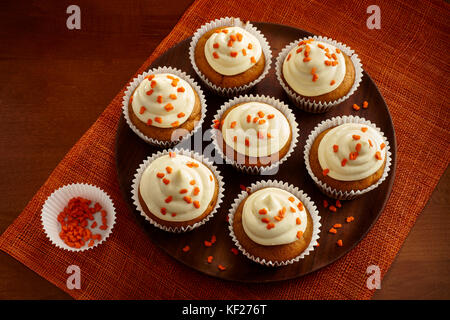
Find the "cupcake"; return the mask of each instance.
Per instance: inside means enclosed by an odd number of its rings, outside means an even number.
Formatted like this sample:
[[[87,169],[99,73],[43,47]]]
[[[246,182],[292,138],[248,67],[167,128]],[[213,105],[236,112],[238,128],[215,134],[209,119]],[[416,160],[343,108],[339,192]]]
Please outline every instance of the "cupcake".
[[[289,45],[281,52],[277,62],[277,74],[282,86],[291,98],[301,106],[310,108],[305,111],[320,112],[328,111],[328,107],[341,102],[353,92],[359,84],[362,75],[359,60],[356,55],[352,55],[353,52],[346,47],[325,38],[316,37],[299,41]]]
[[[326,121],[318,126],[309,137],[305,149],[305,159],[308,171],[322,189],[333,190],[330,195],[341,199],[343,195],[361,194],[375,188],[386,177],[390,163],[390,156],[388,144],[380,131],[369,122],[357,117],[343,117]]]
[[[177,232],[190,230],[206,222],[215,212],[221,201],[223,190],[223,183],[219,173],[212,164],[198,155],[188,151],[176,150],[157,154],[150,158],[138,169],[133,186],[133,198],[138,209],[150,222],[164,230]]]
[[[295,117],[287,106],[278,100],[263,96],[242,96],[234,99],[222,106],[215,118],[213,126],[216,130],[213,136],[216,147],[225,159],[242,170],[253,168],[254,173],[258,173],[275,165],[279,165],[280,160],[285,160],[293,150],[297,141],[298,131]]]
[[[260,182],[253,186],[249,194],[245,193],[235,202],[230,214],[230,229],[232,238],[244,255],[257,262],[268,265],[280,265],[295,262],[311,251],[317,242],[320,224],[317,210],[309,198],[296,188],[275,182]]]
[[[191,43],[191,61],[195,70],[206,84],[214,89],[219,93],[226,94],[235,93],[249,88],[261,80],[267,72],[270,67],[271,53],[267,42],[257,29],[249,23],[244,24],[239,19],[229,18],[217,20],[203,26],[196,32]]]
[[[158,68],[145,73],[134,80],[125,95],[124,102],[124,110],[125,116],[131,127],[139,136],[148,142],[165,146],[176,143],[190,135],[201,125],[206,109],[206,103],[202,92],[198,85],[184,73],[175,69],[169,68]]]

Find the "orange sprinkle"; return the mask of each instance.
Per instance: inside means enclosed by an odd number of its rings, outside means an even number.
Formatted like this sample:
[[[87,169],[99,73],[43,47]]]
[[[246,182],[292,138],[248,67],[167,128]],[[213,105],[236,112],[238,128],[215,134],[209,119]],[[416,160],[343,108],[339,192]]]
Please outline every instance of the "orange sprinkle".
[[[354,221],[354,217],[352,216],[350,216],[346,218],[346,222],[349,223],[353,221]]]
[[[197,200],[193,201],[193,203],[194,207],[198,209],[199,207],[200,209],[200,202]]]
[[[349,160],[356,160],[357,156],[358,156],[358,152],[351,152],[349,155]]]
[[[268,223],[266,227],[266,228],[270,230],[271,229],[275,227],[275,224],[273,223]]]
[[[193,193],[194,195],[198,195],[200,191],[199,187],[195,187],[193,191]]]
[[[296,212],[296,209],[291,206],[290,207],[290,211],[292,212]]]
[[[363,108],[366,109],[368,108],[368,103],[369,102],[365,101],[363,103]]]
[[[183,252],[188,252],[190,249],[191,248],[187,245],[183,248],[182,249]]]
[[[154,88],[157,84],[158,83],[154,80],[152,81],[151,82],[151,88]]]
[[[287,199],[291,202],[294,202],[295,200],[295,198],[291,196]]]
[[[257,122],[259,118],[257,117],[256,116],[253,120],[253,123],[256,123]]]
[[[172,196],[168,196],[165,200],[166,203],[170,203],[172,200]]]
[[[162,178],[166,175],[163,173],[157,173],[157,177],[161,179]]]
[[[291,57],[291,54],[289,54],[287,58],[287,61],[289,61]]]
[[[314,66],[311,70],[310,74],[313,75],[316,73],[316,69]]]
[[[339,48],[336,48],[336,53],[340,54],[339,53],[341,52]]]
[[[160,213],[161,211],[161,214],[165,215],[167,212],[166,208],[162,207],[164,208],[161,208]]]
[[[153,73],[152,75],[148,75],[147,77],[144,77],[150,81],[154,79],[155,77],[155,76]]]
[[[274,114],[270,114],[266,117],[269,119],[271,119],[275,117],[275,115]]]
[[[337,210],[337,208],[335,206],[331,205],[330,207],[329,205],[329,210],[333,212],[336,212]]]
[[[330,66],[331,65],[331,61],[327,60],[324,61],[325,65]]]
[[[373,147],[373,145],[370,139],[368,140],[370,147]]]
[[[213,260],[213,256],[208,256],[207,258],[207,262],[210,263],[212,263]]]
[[[184,87],[179,87],[178,89],[177,87],[177,92],[185,92],[185,91]]]
[[[298,53],[302,52],[303,48],[301,47],[297,49],[296,52],[297,53]]]
[[[239,52],[233,51],[231,53],[230,51],[230,56],[233,57],[237,57],[238,53]]]
[[[263,218],[260,220],[264,223],[268,223],[271,221],[267,218]]]
[[[337,230],[333,228],[332,227],[329,231],[329,233],[336,234],[337,232]]]
[[[242,52],[243,56],[246,56],[247,54],[245,49],[242,49]]]
[[[250,42],[248,45],[248,49],[252,50],[250,49],[252,49],[252,44]]]
[[[170,173],[168,174],[172,173],[172,171],[173,169],[169,166],[167,166],[166,169],[167,173]]]
[[[283,219],[279,216],[275,216],[274,219],[278,221],[281,221]]]
[[[218,267],[219,270],[221,271],[225,271],[226,269],[227,268],[219,264]]]
[[[212,175],[209,176],[211,182],[212,180],[213,182],[213,178]]]
[[[168,79],[175,80],[175,76],[174,78],[172,75],[168,75],[166,76]]]
[[[326,53],[325,56],[326,56],[330,59],[333,57],[328,53]]]
[[[219,54],[218,56],[217,52],[213,52],[213,54],[212,54],[215,59],[218,59],[219,58]]]
[[[319,42],[318,46],[319,48],[324,49],[326,48],[321,44]]]
[[[314,74],[312,80],[313,82],[317,81],[318,77],[318,75],[316,74]]]
[[[341,208],[342,206],[341,202],[338,200],[336,200],[336,207]]]
[[[341,162],[341,166],[345,166],[347,162],[347,160],[345,157]]]
[[[311,60],[311,58],[309,57],[305,57],[303,60],[303,62],[307,62]]]
[[[360,138],[360,136],[358,135],[352,135],[352,138],[355,140],[359,140]]]
[[[218,43],[214,43],[213,46],[213,48],[217,49],[218,47],[219,49],[219,44]]]
[[[237,32],[236,37],[238,41],[242,41],[243,37],[244,36],[240,33],[238,33]]]
[[[191,180],[190,183],[190,185],[195,185],[196,181],[195,180]]]
[[[323,175],[325,176],[331,171],[327,168],[323,170]]]
[[[337,229],[342,227],[342,224],[336,223],[338,224],[334,224],[333,227],[333,228]]]
[[[237,39],[235,35],[231,34],[230,36],[230,40],[232,41],[236,41]]]
[[[363,132],[365,132],[369,129],[366,127],[362,127],[361,130]]]
[[[250,145],[249,139],[247,138],[245,138],[245,145],[248,146]]]
[[[328,206],[328,201],[327,200],[323,200],[323,205],[326,209]]]
[[[267,121],[265,119],[261,119],[257,122],[261,125],[263,124]]]
[[[195,167],[199,167],[199,165],[197,163],[193,162],[189,162],[185,164],[187,165],[187,166],[191,168]]]
[[[170,111],[174,109],[173,105],[170,103],[168,103],[165,107],[164,106],[165,110],[169,112]]]
[[[250,60],[252,64],[253,63],[256,63],[256,61],[253,55]]]
[[[357,104],[353,104],[352,108],[357,111],[361,109],[360,108]]]
[[[179,121],[176,121],[170,124],[172,125],[170,126],[175,127],[179,126]]]
[[[222,29],[221,31],[226,34],[228,33],[228,30],[226,29]]]
[[[233,247],[233,248],[230,249],[230,250],[234,255],[238,255],[238,253],[239,253],[237,249]]]
[[[164,184],[168,185],[170,182],[170,180],[165,178],[162,180]]]
[[[153,89],[150,90],[146,92],[147,95],[151,95],[153,93]]]
[[[157,101],[158,103],[162,103],[163,102],[163,98],[161,95],[157,97]]]
[[[362,146],[361,143],[358,143],[355,147],[356,151],[359,152],[360,151]]]
[[[334,152],[338,152],[339,148],[339,146],[337,145],[333,145],[333,150]]]
[[[145,106],[141,106],[139,113],[142,114],[144,113],[146,109]]]
[[[251,119],[251,115],[247,115],[247,123],[250,123],[252,118]]]
[[[339,247],[342,247],[343,245],[343,241],[341,240],[339,240],[336,242]]]
[[[334,85],[335,84],[335,80],[331,80],[330,85]]]
[[[169,152],[169,156],[172,158],[175,158],[176,154],[173,152]]]
[[[263,118],[265,116],[264,112],[260,111],[257,112],[259,113],[257,113],[260,118]]]
[[[259,214],[264,215],[268,213],[266,209],[264,207],[262,210],[261,208],[258,212]]]
[[[378,160],[382,160],[381,154],[378,150],[375,154],[375,158]]]
[[[301,224],[301,219],[297,217],[296,220],[296,224],[299,225]]]
[[[177,99],[177,96],[174,94],[170,94],[169,97],[173,100]]]
[[[272,138],[271,134],[269,133],[267,133],[267,136],[269,139]]]
[[[380,149],[383,150],[385,147],[385,143],[383,143],[380,145]]]
[[[334,60],[337,60],[337,57],[334,53],[331,55]]]
[[[300,239],[302,238],[303,234],[303,232],[302,231],[298,231],[297,234],[297,238]]]
[[[302,202],[298,202],[300,203],[296,206],[298,207],[300,211],[303,211],[304,207]]]
[[[235,121],[233,121],[232,123],[231,121],[230,128],[234,128],[236,126],[237,122]]]
[[[179,118],[181,118],[185,116],[186,115],[182,112],[181,112],[176,116]]]
[[[332,66],[335,66],[339,63],[337,61],[333,61],[331,62]]]
[[[155,121],[159,123],[162,123],[162,118],[158,117],[155,117]]]
[[[192,204],[192,198],[189,196],[184,196],[183,199],[184,201],[190,204],[191,202]]]
[[[174,87],[176,87],[178,85],[179,79],[176,79],[172,81],[171,85]]]
[[[205,246],[207,247],[211,247],[212,245],[213,244],[209,241],[205,240],[204,243]]]
[[[182,189],[178,192],[181,194],[187,193],[189,191],[186,189]]]

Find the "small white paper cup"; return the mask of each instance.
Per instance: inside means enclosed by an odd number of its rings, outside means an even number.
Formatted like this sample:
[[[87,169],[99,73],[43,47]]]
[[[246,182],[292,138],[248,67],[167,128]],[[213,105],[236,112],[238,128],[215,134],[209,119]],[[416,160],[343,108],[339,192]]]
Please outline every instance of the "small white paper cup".
[[[307,194],[290,184],[275,180],[270,180],[266,181],[260,181],[252,184],[248,191],[242,191],[235,200],[230,209],[228,214],[229,220],[229,229],[231,238],[235,245],[246,257],[255,262],[264,265],[273,267],[284,266],[295,263],[302,259],[313,251],[318,243],[318,239],[320,238],[320,229],[321,225],[319,212],[315,204]],[[313,225],[312,238],[307,248],[299,255],[293,259],[282,261],[274,261],[266,260],[262,258],[254,256],[247,252],[244,247],[240,244],[235,235],[233,226],[234,216],[237,209],[242,201],[253,192],[268,187],[273,187],[282,189],[289,192],[298,198],[306,208],[310,214]]]
[[[329,38],[320,36],[309,36],[311,37],[306,37],[293,42],[286,46],[279,54],[276,61],[276,75],[279,82],[293,103],[302,110],[312,113],[323,113],[328,111],[334,106],[339,104],[348,99],[358,88],[362,80],[363,72],[362,65],[358,56],[355,52],[346,45]],[[282,68],[286,57],[291,50],[301,41],[307,40],[309,39],[325,42],[338,48],[350,58],[355,68],[355,79],[353,85],[347,94],[337,100],[329,102],[321,101],[317,102],[308,100],[307,98],[301,96],[288,87],[282,77]]]
[[[341,117],[335,117],[323,121],[314,128],[309,135],[305,144],[304,153],[304,159],[307,171],[315,183],[324,194],[332,198],[343,200],[352,200],[378,187],[387,177],[390,171],[391,164],[392,162],[389,141],[384,136],[384,134],[376,125],[365,119],[357,116],[343,116]],[[371,127],[378,131],[385,141],[386,149],[386,161],[384,171],[380,179],[374,184],[365,189],[361,190],[343,191],[332,188],[325,183],[319,180],[314,174],[311,169],[309,157],[311,148],[315,140],[320,133],[328,129],[346,123],[357,123],[366,125]]]
[[[263,166],[259,167],[255,166],[248,166],[238,163],[235,159],[231,159],[226,156],[219,144],[221,143],[220,139],[219,129],[215,129],[212,123],[212,139],[215,149],[228,165],[229,164],[238,170],[250,174],[272,175],[276,173],[280,165],[288,159],[293,152],[298,142],[299,132],[298,124],[294,114],[288,105],[277,99],[272,97],[261,95],[245,95],[231,99],[220,107],[213,119],[220,121],[225,111],[236,104],[248,102],[259,102],[269,104],[281,112],[285,116],[289,123],[291,128],[291,141],[289,149],[285,156],[268,166]]]
[[[190,138],[193,135],[200,129],[206,115],[207,108],[206,99],[200,86],[188,75],[183,71],[170,67],[158,67],[150,70],[139,75],[130,82],[124,94],[122,102],[122,109],[125,120],[131,129],[143,140],[149,144],[165,148],[172,146]],[[201,118],[195,125],[192,131],[179,139],[172,141],[161,141],[147,136],[140,131],[130,120],[128,109],[129,100],[134,91],[140,83],[144,80],[146,76],[153,74],[160,74],[162,73],[168,73],[173,74],[186,81],[197,94],[200,100],[201,108]]]
[[[193,151],[175,148],[176,149],[170,149],[157,152],[150,156],[139,166],[132,182],[132,190],[131,190],[133,202],[138,212],[150,223],[156,227],[168,232],[179,233],[190,231],[204,224],[214,216],[221,204],[223,200],[224,186],[224,182],[219,170],[217,168],[209,159]],[[169,227],[162,225],[149,217],[144,211],[140,203],[138,194],[139,186],[142,175],[147,167],[156,159],[162,156],[170,153],[170,152],[191,157],[208,167],[214,175],[218,183],[218,192],[216,204],[212,211],[204,218],[200,221],[192,225],[179,227]]]
[[[53,245],[59,248],[70,251],[82,251],[92,249],[105,241],[111,233],[115,223],[115,208],[113,202],[107,193],[95,186],[83,183],[74,183],[62,187],[56,190],[48,197],[43,206],[41,212],[41,222],[45,233]],[[93,207],[95,203],[99,203],[107,213],[107,222],[108,226],[106,230],[102,230],[96,227],[93,231],[90,226],[95,220],[98,226],[102,226],[101,216],[99,212],[94,214],[94,220],[89,222],[89,227],[93,234],[101,234],[102,238],[100,241],[96,240],[93,246],[88,247],[88,242],[80,248],[74,248],[70,247],[60,238],[61,226],[57,219],[59,213],[63,211],[68,204],[69,200],[75,197],[81,197],[92,201],[90,207]]]
[[[194,34],[190,43],[189,54],[189,58],[193,68],[201,80],[207,85],[209,89],[222,96],[230,97],[246,92],[262,80],[268,73],[270,69],[272,60],[272,52],[269,44],[267,40],[261,32],[249,22],[243,24],[239,18],[225,17],[226,18],[217,19],[201,26]],[[243,86],[226,88],[219,87],[212,83],[198,68],[195,61],[195,48],[199,39],[207,32],[213,29],[223,27],[228,27],[230,26],[241,27],[257,38],[260,43],[265,59],[265,66],[261,75],[253,81]]]

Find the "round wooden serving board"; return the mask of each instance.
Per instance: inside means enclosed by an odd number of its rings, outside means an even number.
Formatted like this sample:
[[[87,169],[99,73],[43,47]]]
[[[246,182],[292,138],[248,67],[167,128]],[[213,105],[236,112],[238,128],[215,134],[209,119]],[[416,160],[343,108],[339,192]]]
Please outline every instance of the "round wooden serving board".
[[[179,234],[165,232],[151,225],[136,210],[131,199],[131,188],[132,180],[137,168],[147,157],[161,149],[146,144],[127,125],[123,117],[119,123],[116,140],[116,159],[119,182],[125,199],[136,214],[136,218],[148,234],[152,241],[177,260],[203,273],[223,279],[247,282],[269,282],[295,278],[317,270],[332,263],[350,251],[368,232],[382,211],[389,197],[394,180],[396,161],[396,142],[394,129],[387,105],[374,82],[365,71],[359,89],[346,101],[324,114],[311,114],[301,111],[291,103],[276,79],[274,67],[276,58],[281,49],[293,41],[312,34],[305,31],[288,26],[266,23],[253,23],[268,39],[273,52],[272,67],[267,77],[252,89],[249,93],[276,97],[288,104],[294,112],[300,129],[300,137],[294,152],[286,162],[282,164],[277,174],[272,176],[260,176],[241,173],[229,165],[217,164],[225,182],[225,191],[224,200],[215,216],[204,225],[190,232]],[[283,181],[297,186],[309,195],[319,209],[322,224],[319,242],[320,246],[299,262],[283,267],[266,267],[253,262],[241,254],[235,255],[229,250],[234,247],[229,235],[228,224],[226,217],[232,202],[241,191],[240,185],[250,186],[254,182],[268,179]],[[323,200],[327,199],[314,184],[306,170],[303,157],[304,144],[311,130],[321,121],[332,117],[351,114],[363,117],[375,123],[385,134],[391,147],[393,164],[388,178],[376,189],[353,201],[342,201],[343,207],[334,214],[323,207]],[[152,67],[170,66],[183,70],[201,83],[190,64],[188,54],[190,39],[186,39],[170,49],[153,62]],[[202,85],[207,100],[208,110],[203,127],[203,131],[209,129],[214,115],[219,107],[230,99],[217,96]],[[368,101],[370,108],[357,111],[352,110],[353,103],[361,105],[364,100]],[[211,247],[204,247],[204,240],[210,240],[212,235],[217,236],[217,242]],[[334,235],[327,232],[336,223],[340,223],[344,226]],[[355,221],[349,224],[345,223],[346,216],[355,216]],[[337,239],[342,239],[344,245],[340,248],[336,244]],[[182,248],[188,244],[191,250],[183,253]],[[215,258],[210,265],[206,258],[211,255]],[[204,141],[203,147],[211,148],[209,141]],[[225,266],[226,270],[221,272],[218,268],[218,264]]]

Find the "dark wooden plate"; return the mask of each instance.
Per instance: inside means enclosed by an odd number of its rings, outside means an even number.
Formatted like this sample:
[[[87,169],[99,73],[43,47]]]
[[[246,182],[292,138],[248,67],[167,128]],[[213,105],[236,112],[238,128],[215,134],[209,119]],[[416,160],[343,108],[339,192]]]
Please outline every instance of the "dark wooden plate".
[[[162,231],[149,224],[136,210],[131,199],[131,186],[133,177],[137,168],[144,159],[160,149],[148,145],[137,136],[127,125],[123,117],[120,121],[116,139],[116,158],[119,183],[125,199],[136,214],[136,218],[147,231],[152,241],[177,260],[205,274],[224,279],[247,282],[269,282],[295,278],[317,270],[332,263],[350,251],[366,234],[381,213],[389,197],[394,180],[396,161],[396,142],[394,128],[388,108],[381,94],[372,79],[365,72],[359,89],[349,99],[326,114],[311,114],[303,112],[292,105],[276,79],[274,68],[275,59],[282,48],[295,40],[312,34],[308,32],[288,26],[266,23],[253,24],[266,36],[273,50],[273,64],[268,76],[248,93],[273,96],[289,104],[294,112],[300,128],[300,135],[297,147],[289,159],[281,165],[279,172],[274,176],[259,176],[243,174],[228,165],[219,164],[225,183],[225,192],[224,201],[213,219],[194,231],[183,234],[173,234]],[[231,204],[240,191],[240,184],[248,186],[252,183],[264,179],[277,179],[297,186],[310,196],[320,211],[322,224],[319,247],[303,260],[288,266],[275,268],[262,266],[251,261],[241,254],[236,256],[230,250],[233,246],[229,233],[226,217]],[[343,201],[343,207],[333,214],[321,204],[326,197],[314,185],[306,170],[303,158],[303,150],[306,139],[312,129],[322,120],[332,117],[351,114],[358,115],[374,122],[385,134],[391,146],[393,164],[388,178],[376,189],[354,201]],[[190,39],[186,39],[170,49],[153,62],[152,67],[171,66],[183,70],[200,82],[189,62],[188,53]],[[209,130],[213,115],[227,99],[212,94],[203,86],[209,109],[202,129]],[[353,102],[361,105],[364,100],[369,101],[369,108],[357,112],[352,109]],[[337,235],[328,234],[328,230],[337,222],[343,225]],[[205,247],[203,242],[210,239],[215,234],[218,242],[212,247]],[[344,223],[345,218],[350,215],[355,217],[355,221],[349,224]],[[344,247],[338,247],[335,242],[339,239],[343,239]],[[210,265],[206,260],[209,255],[214,256],[214,262]],[[227,267],[226,271],[218,271],[218,263]],[[186,244],[192,249],[186,253],[181,250]],[[211,142],[205,141],[203,145],[204,149]]]

